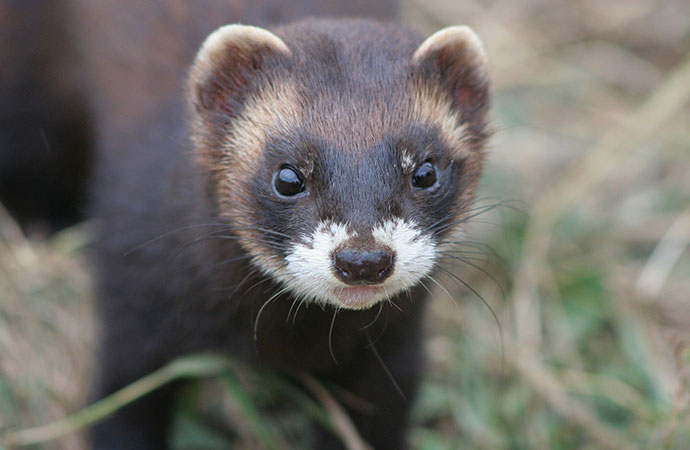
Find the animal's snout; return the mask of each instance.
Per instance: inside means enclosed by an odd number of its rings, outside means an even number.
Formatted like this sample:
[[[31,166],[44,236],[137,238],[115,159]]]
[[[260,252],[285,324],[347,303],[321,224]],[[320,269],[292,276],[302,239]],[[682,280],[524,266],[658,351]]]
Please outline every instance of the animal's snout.
[[[349,285],[376,284],[383,282],[393,272],[394,257],[393,252],[389,250],[383,250],[367,251],[348,249],[344,248],[336,251],[333,256],[333,261],[334,271],[336,275],[340,280]]]

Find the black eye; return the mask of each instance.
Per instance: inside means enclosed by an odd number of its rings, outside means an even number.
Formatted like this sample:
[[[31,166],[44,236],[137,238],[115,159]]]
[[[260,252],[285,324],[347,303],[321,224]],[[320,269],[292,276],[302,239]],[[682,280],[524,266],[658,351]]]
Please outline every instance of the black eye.
[[[294,196],[304,191],[305,189],[305,185],[298,171],[290,166],[284,166],[278,171],[274,177],[274,185],[277,192],[283,196]]]
[[[417,188],[426,189],[432,187],[436,182],[437,178],[435,169],[432,163],[427,161],[417,168],[414,173],[412,179],[412,185]]]

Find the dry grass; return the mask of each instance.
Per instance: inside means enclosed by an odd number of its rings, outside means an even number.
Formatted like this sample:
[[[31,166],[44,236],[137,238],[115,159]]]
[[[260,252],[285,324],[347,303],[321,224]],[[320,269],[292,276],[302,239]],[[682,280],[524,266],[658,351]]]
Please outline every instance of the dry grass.
[[[87,233],[84,225],[65,231],[48,241],[26,239],[4,210],[0,210],[0,430],[55,420],[75,410],[85,402],[88,391],[94,328],[90,282],[82,260]],[[47,447],[70,449],[79,448],[83,442],[81,436],[71,436]]]
[[[606,2],[587,0],[458,1],[406,0],[406,18],[426,32],[454,23],[469,23],[483,38],[494,67],[496,134],[482,192],[485,204],[497,201],[508,204],[487,212],[471,227],[471,240],[488,244],[493,250],[466,246],[468,260],[489,274],[463,263],[454,269],[497,313],[503,334],[484,303],[466,288],[450,279],[443,281],[453,298],[439,289],[430,314],[430,372],[417,408],[414,447],[423,449],[688,448],[690,437],[690,112],[690,6],[686,0]],[[84,399],[93,331],[89,285],[82,260],[87,231],[79,227],[49,241],[26,241],[5,216],[0,224],[0,428],[34,425],[72,412]],[[76,448],[78,441],[66,440],[53,448]]]

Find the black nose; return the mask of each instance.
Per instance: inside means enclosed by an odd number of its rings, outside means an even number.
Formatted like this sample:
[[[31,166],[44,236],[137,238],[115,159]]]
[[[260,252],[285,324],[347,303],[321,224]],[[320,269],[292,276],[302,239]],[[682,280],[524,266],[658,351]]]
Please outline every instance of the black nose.
[[[351,285],[370,284],[374,284],[382,282],[391,274],[393,266],[393,254],[388,251],[361,251],[355,250],[343,249],[335,252],[333,258],[334,269],[337,276],[344,282]]]

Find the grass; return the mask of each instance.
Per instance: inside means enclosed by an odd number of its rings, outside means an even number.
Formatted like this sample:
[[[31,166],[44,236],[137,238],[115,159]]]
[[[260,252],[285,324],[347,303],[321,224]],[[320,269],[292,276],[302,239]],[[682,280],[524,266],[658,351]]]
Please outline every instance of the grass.
[[[614,2],[525,0],[519,1],[405,1],[406,18],[427,32],[452,23],[470,23],[484,40],[494,68],[496,133],[480,196],[484,204],[502,204],[479,217],[469,231],[473,263],[452,267],[481,297],[449,278],[441,280],[451,295],[436,288],[428,326],[429,370],[416,407],[411,438],[414,449],[598,449],[602,448],[685,449],[690,441],[690,83],[690,6],[684,0]],[[90,232],[87,223],[48,240],[26,240],[5,216],[0,224],[0,447],[4,430],[17,430],[63,418],[85,402],[93,340],[92,302],[84,255]],[[333,421],[338,415],[323,397],[317,404],[280,380],[261,378],[269,375],[244,370],[224,372],[188,389],[179,401],[175,441],[178,449],[209,445],[215,448],[300,448],[305,414]],[[81,434],[72,433],[37,448],[83,448]],[[230,436],[216,421],[199,421],[198,409],[242,431]],[[269,394],[261,387],[275,385]],[[278,405],[270,415],[264,409]]]

